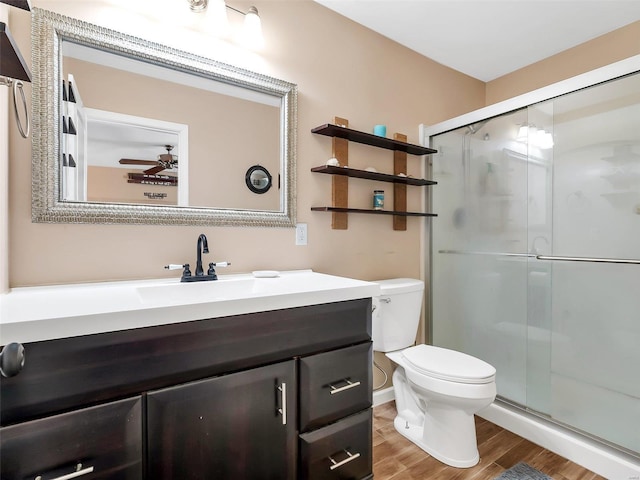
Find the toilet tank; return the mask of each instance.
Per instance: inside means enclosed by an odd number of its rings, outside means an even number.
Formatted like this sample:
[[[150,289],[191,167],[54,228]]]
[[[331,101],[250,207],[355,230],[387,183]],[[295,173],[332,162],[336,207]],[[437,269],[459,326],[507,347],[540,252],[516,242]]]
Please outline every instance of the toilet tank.
[[[414,344],[419,324],[424,288],[424,282],[415,279],[405,278],[382,280],[374,282],[380,284],[381,296],[373,298],[372,329],[373,351],[388,352],[403,349]]]

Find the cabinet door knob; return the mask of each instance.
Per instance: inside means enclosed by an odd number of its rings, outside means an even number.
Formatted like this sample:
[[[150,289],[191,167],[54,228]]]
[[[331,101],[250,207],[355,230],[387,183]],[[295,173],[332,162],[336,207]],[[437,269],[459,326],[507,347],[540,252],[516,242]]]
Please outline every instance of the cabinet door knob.
[[[351,454],[348,450],[345,449],[344,452],[346,453],[347,457],[341,461],[339,462],[338,462],[332,458],[332,456],[328,457],[332,465],[329,467],[331,471],[340,467],[341,466],[346,464],[360,457],[360,453]]]
[[[23,368],[25,361],[24,347],[19,343],[13,342],[5,345],[0,354],[0,374],[4,377],[11,377],[17,375]]]

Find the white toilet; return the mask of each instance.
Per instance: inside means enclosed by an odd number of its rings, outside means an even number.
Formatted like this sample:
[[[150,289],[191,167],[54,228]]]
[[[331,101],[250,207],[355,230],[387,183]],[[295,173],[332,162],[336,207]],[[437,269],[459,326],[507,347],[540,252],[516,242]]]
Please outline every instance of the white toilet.
[[[381,289],[381,296],[373,299],[372,339],[374,351],[384,352],[397,366],[393,376],[393,381],[397,413],[394,424],[397,431],[435,458],[451,466],[464,468],[476,465],[479,460],[474,419],[475,413],[492,403],[496,395],[495,368],[482,360],[460,352],[423,344],[414,346],[420,315],[424,286],[421,280],[400,278],[377,281]]]

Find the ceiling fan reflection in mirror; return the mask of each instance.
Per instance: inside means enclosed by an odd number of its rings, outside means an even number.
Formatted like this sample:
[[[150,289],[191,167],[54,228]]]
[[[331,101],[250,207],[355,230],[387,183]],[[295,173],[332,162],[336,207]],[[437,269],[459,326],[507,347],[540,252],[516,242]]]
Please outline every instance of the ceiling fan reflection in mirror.
[[[152,167],[143,171],[144,174],[153,175],[165,170],[178,169],[178,159],[177,155],[170,154],[174,147],[173,145],[165,145],[166,153],[158,155],[158,160],[144,160],[123,158],[119,160],[119,163],[125,165],[153,165]]]

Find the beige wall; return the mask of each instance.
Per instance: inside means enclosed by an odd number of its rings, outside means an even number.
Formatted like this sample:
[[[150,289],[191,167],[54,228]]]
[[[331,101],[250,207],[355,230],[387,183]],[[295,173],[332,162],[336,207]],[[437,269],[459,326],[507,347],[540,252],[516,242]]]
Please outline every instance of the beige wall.
[[[411,142],[418,142],[417,127],[422,122],[436,122],[484,106],[484,83],[444,67],[355,24],[310,1],[303,0],[292,2],[267,1],[256,3],[262,17],[267,46],[260,56],[260,67],[268,74],[299,84],[297,196],[298,221],[308,224],[309,244],[295,247],[294,229],[259,228],[46,224],[31,224],[30,167],[31,146],[12,133],[10,144],[11,159],[10,284],[14,286],[175,276],[175,272],[165,272],[162,265],[194,261],[197,234],[207,233],[211,252],[209,261],[228,260],[233,266],[226,272],[244,272],[256,269],[288,269],[305,268],[363,279],[399,276],[419,277],[421,261],[420,241],[421,219],[409,219],[407,232],[393,232],[390,218],[350,215],[348,231],[330,230],[331,214],[310,211],[310,206],[329,204],[331,197],[331,176],[310,173],[310,168],[324,163],[331,153],[331,139],[309,133],[312,127],[332,121],[334,114],[348,118],[353,128],[369,131],[375,123],[386,123],[390,132],[405,132]],[[357,145],[351,147],[352,165],[391,167],[392,154]],[[29,59],[29,15],[13,9],[11,18],[20,47]],[[351,197],[353,205],[368,204],[376,184],[354,179],[351,183]],[[419,209],[420,190],[415,188],[409,200]],[[419,158],[410,159],[412,173],[420,172]],[[171,28],[171,18],[166,18],[172,36],[181,36],[180,29]],[[75,11],[84,8],[77,2],[71,2]],[[208,55],[216,59],[216,51],[211,50]]]
[[[490,105],[498,102],[607,65],[640,54],[640,20],[636,22],[538,62],[494,80],[486,84],[486,104]]]

